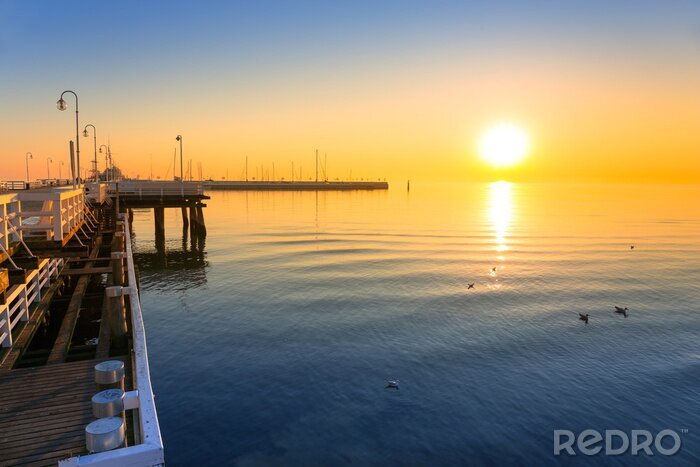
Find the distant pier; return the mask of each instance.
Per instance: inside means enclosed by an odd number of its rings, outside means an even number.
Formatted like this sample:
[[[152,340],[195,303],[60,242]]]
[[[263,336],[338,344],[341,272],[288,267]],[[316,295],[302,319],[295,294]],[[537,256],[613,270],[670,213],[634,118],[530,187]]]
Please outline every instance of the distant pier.
[[[202,181],[202,185],[205,189],[220,190],[263,191],[333,191],[366,190],[386,190],[390,187],[386,181],[280,181]]]

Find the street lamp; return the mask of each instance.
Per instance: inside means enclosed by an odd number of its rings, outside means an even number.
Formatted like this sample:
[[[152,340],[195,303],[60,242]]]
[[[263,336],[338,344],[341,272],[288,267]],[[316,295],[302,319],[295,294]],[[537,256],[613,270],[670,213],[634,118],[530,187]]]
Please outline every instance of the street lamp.
[[[50,180],[50,165],[52,162],[52,158],[50,157],[48,158],[47,159],[47,180]]]
[[[67,90],[62,92],[58,101],[57,102],[57,108],[62,111],[66,110],[67,106],[66,102],[63,98],[64,94],[69,93],[73,94],[75,98],[76,104],[76,155],[77,169],[76,173],[78,178],[78,183],[80,183],[80,161],[79,138],[79,118],[78,101],[78,97],[76,93],[70,90]]]
[[[103,153],[102,147],[103,149],[104,147],[105,161],[105,181],[109,181],[108,153],[107,155],[108,146],[104,145],[104,144],[99,147],[99,153]]]
[[[94,173],[95,181],[97,181],[97,155],[96,134],[96,130],[95,126],[91,124],[87,124],[84,129],[83,134],[84,137],[88,137],[88,132],[87,128],[90,127],[93,129],[94,145],[94,160],[93,162],[94,166],[94,170],[93,168]]]
[[[25,156],[26,160],[26,166],[27,182],[29,182],[30,181],[29,176],[29,159],[33,159],[33,156],[31,152],[27,152]]]
[[[181,178],[181,182],[183,182],[184,184],[183,171],[183,163],[182,144],[182,137],[181,135],[177,135],[176,140],[177,141],[180,143],[180,154]]]
[[[64,163],[61,159],[59,162],[59,176],[58,181],[59,187],[61,184],[62,177],[61,172],[61,166],[65,164]]]

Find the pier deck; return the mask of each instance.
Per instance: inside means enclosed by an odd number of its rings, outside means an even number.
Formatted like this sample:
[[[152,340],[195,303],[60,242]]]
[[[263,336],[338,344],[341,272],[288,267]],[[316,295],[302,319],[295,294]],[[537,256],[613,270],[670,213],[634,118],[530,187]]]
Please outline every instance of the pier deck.
[[[90,401],[96,391],[94,380],[94,365],[102,360],[90,360],[18,369],[2,374],[0,380],[0,466],[19,465],[56,465],[59,460],[80,454],[86,454],[84,427],[93,420]],[[126,372],[125,385],[131,381],[131,364],[128,358],[113,357],[109,359],[125,361]]]
[[[0,278],[0,466],[18,465],[107,466],[163,464],[163,447],[151,387],[142,314],[131,242],[130,216],[108,197],[106,186],[96,185],[90,192],[94,204],[89,202],[84,189],[37,190],[0,196]],[[86,443],[86,426],[94,421],[91,399],[100,389],[95,384],[95,364],[105,360],[125,361],[124,389],[129,395],[129,406],[124,405],[126,444],[104,452],[88,453]]]

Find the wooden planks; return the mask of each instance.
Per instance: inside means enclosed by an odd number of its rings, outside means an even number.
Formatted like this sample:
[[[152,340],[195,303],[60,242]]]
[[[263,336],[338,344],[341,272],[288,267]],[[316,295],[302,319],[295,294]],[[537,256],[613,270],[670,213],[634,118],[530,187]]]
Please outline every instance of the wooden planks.
[[[78,317],[83,298],[89,284],[90,279],[90,275],[83,275],[78,280],[73,293],[51,352],[46,364],[57,364],[65,361]],[[96,258],[99,253],[102,241],[102,236],[98,236],[89,257]],[[93,263],[87,262],[84,267],[90,268]]]
[[[94,381],[94,365],[103,359],[66,363],[48,366],[13,370],[0,376],[0,466],[21,465],[56,465],[58,460],[85,452],[84,427],[93,420],[90,402],[91,397],[97,392]],[[125,383],[129,390],[131,381],[130,358],[114,358],[125,362],[127,372]]]

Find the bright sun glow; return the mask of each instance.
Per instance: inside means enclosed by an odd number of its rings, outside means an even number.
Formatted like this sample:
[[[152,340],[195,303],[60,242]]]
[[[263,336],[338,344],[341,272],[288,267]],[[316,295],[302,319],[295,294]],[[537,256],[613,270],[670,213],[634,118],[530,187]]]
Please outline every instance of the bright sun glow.
[[[512,124],[502,123],[488,129],[481,139],[479,145],[479,151],[482,158],[494,167],[509,167],[517,164],[526,156],[529,149],[529,142],[528,135],[520,128]]]

